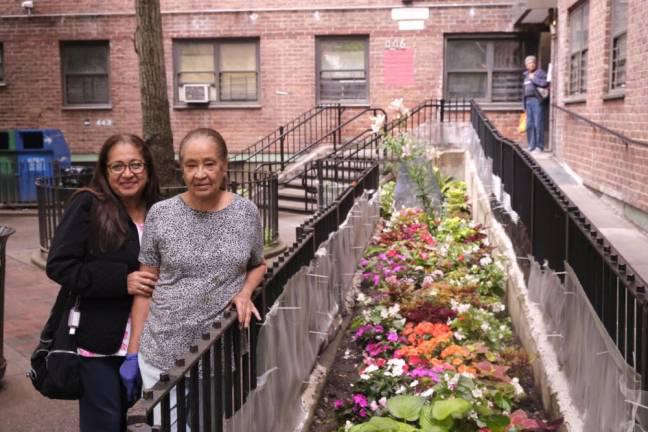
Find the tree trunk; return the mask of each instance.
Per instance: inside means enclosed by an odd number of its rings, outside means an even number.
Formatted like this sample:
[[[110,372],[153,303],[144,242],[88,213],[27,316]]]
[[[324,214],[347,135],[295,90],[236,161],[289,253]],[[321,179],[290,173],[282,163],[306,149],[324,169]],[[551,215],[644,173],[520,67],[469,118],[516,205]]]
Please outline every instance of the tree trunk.
[[[136,51],[138,55],[141,99],[143,118],[143,138],[149,143],[161,186],[168,186],[176,183],[175,164],[166,77],[163,46],[161,12],[160,14],[160,0],[135,0],[137,27],[135,37]]]

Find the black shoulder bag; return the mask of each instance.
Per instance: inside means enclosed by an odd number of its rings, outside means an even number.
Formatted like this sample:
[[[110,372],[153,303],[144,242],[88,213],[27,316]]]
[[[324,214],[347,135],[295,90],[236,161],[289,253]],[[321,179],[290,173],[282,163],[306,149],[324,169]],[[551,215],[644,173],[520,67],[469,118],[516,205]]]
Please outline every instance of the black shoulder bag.
[[[77,352],[76,334],[70,334],[70,328],[68,324],[68,319],[71,309],[77,305],[78,298],[70,293],[65,288],[61,288],[49,317],[41,333],[39,343],[31,356],[31,369],[26,373],[37,391],[49,398],[54,399],[75,400],[80,398],[82,394],[82,387],[80,377],[80,361]]]

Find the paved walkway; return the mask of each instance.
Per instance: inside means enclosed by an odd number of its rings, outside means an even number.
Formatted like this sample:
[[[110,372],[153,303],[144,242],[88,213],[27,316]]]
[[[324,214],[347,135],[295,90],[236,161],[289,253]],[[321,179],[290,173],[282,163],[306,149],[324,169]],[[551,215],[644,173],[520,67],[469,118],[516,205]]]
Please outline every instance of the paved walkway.
[[[48,279],[45,272],[31,263],[31,256],[39,250],[38,225],[37,218],[32,214],[18,215],[12,212],[0,211],[0,225],[7,225],[16,229],[16,233],[10,237],[7,246],[7,262],[5,287],[4,354],[8,364],[4,379],[0,383],[0,432],[72,432],[78,430],[78,402],[58,401],[46,399],[36,392],[25,375],[29,367],[29,357],[37,344],[40,331],[46,320],[58,290],[58,285]],[[280,213],[280,240],[290,246],[295,239],[295,228],[305,220],[305,216]]]
[[[48,400],[35,391],[25,374],[29,367],[29,356],[37,344],[40,331],[47,317],[58,290],[58,286],[47,278],[44,271],[30,263],[31,254],[38,250],[38,228],[37,219],[33,216],[10,216],[6,213],[0,215],[0,224],[10,226],[16,229],[16,233],[10,237],[7,246],[7,262],[5,288],[5,311],[3,352],[8,364],[4,379],[0,383],[0,432],[70,432],[78,430],[78,410],[76,402]]]
[[[536,160],[560,188],[589,219],[644,281],[648,282],[648,255],[645,251],[648,247],[648,236],[637,227],[615,212],[593,192],[578,182],[550,153],[531,153]]]

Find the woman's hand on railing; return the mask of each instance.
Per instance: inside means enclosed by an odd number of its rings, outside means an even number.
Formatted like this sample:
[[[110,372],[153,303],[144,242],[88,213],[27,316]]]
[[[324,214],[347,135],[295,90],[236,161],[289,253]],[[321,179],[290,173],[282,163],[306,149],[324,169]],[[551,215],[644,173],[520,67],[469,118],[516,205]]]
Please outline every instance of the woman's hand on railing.
[[[239,325],[243,328],[248,328],[253,314],[260,322],[261,317],[250,297],[247,293],[241,292],[235,296],[232,300],[232,304],[236,309],[238,317]]]

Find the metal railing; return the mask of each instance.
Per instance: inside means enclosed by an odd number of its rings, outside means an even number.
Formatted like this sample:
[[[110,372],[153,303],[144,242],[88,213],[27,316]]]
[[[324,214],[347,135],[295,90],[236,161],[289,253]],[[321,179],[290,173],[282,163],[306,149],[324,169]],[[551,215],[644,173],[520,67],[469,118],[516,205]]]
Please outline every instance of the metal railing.
[[[175,367],[160,375],[160,379],[153,388],[145,391],[142,398],[128,411],[128,431],[168,431],[171,424],[171,396],[173,392],[178,395],[176,408],[177,418],[177,431],[184,432],[189,427],[193,431],[203,430],[223,431],[224,421],[232,416],[245,402],[250,392],[256,388],[257,342],[260,329],[259,325],[253,325],[247,330],[240,330],[234,312],[225,311],[222,319],[212,324],[190,348],[189,352],[175,362]],[[356,182],[337,195],[337,199],[297,228],[297,239],[278,259],[267,272],[263,283],[256,291],[253,300],[263,319],[282,292],[287,281],[314,258],[316,250],[345,220],[355,201],[365,190],[378,188],[379,176],[379,164],[373,161],[363,172]],[[160,424],[153,427],[155,408],[160,408]]]
[[[230,163],[248,165],[265,165],[274,170],[279,166],[279,171],[283,170],[288,162],[293,159],[295,155],[313,147],[314,143],[321,143],[323,137],[329,137],[332,144],[336,144],[340,138],[339,134],[331,134],[330,132],[341,124],[341,120],[343,109],[340,104],[323,104],[303,113],[299,116],[261,139],[241,152],[230,156]]]
[[[412,109],[406,114],[386,122],[381,133],[375,133],[367,134],[371,129],[364,130],[347,143],[336,149],[326,157],[307,162],[302,169],[295,177],[301,179],[304,195],[305,211],[314,211],[327,205],[330,200],[331,193],[337,187],[342,187],[355,181],[358,175],[365,167],[365,162],[374,160],[383,161],[393,159],[392,155],[386,153],[382,147],[383,137],[388,134],[399,134],[418,130],[421,126],[447,122],[467,122],[470,117],[470,102],[465,100],[426,100]],[[371,109],[375,115],[379,111],[386,115],[383,110]],[[431,135],[419,137],[431,140]],[[427,131],[430,135],[433,129],[431,127]]]
[[[564,271],[564,262],[569,263],[578,277],[595,311],[628,364],[641,374],[643,388],[648,390],[648,300],[646,296],[646,283],[616,250],[595,226],[561,190],[544,170],[523,150],[515,143],[503,137],[485,115],[479,105],[473,102],[471,114],[472,125],[479,137],[485,155],[492,160],[493,173],[501,178],[503,189],[511,196],[511,204],[526,229],[531,253],[538,262],[542,263],[546,261],[551,269],[559,273]]]
[[[593,127],[617,138],[627,146],[630,144],[641,146],[648,146],[648,142],[631,138],[598,123],[597,123],[578,113],[553,103],[551,106],[552,108],[565,113],[568,115]]]
[[[268,245],[277,242],[279,233],[278,224],[278,207],[277,202],[278,188],[277,173],[263,171],[229,170],[225,188],[231,191],[251,200],[258,208],[262,223],[263,229],[264,244]],[[80,188],[88,184],[91,175],[83,176],[63,176],[38,178],[35,183],[36,185],[38,212],[40,248],[44,252],[48,251],[56,229],[71,196]],[[162,197],[168,198],[184,191],[184,187],[162,188]]]

